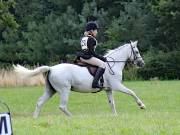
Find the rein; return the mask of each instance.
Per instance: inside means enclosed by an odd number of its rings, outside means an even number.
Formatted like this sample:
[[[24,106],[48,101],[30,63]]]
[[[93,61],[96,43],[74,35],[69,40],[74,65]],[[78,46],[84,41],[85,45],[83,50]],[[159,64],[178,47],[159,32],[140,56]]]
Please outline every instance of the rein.
[[[109,58],[113,59],[110,61],[106,61],[109,67],[110,71],[109,71],[111,75],[115,75],[114,71],[111,69],[114,67],[115,63],[121,63],[121,62],[125,63],[127,61],[115,61],[114,58],[108,56],[108,58]],[[110,63],[114,63],[113,64],[111,67]]]

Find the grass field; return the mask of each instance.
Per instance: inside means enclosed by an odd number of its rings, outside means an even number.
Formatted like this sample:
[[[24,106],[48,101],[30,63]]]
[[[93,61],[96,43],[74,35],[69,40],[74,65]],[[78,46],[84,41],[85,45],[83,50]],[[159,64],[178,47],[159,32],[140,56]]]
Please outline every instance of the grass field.
[[[56,95],[43,106],[42,111],[38,119],[33,119],[32,114],[34,110],[36,102],[43,92],[43,87],[26,87],[4,88],[0,88],[0,99],[6,102],[10,106],[12,114],[12,118],[14,135],[180,135],[180,81],[139,81],[135,82],[125,82],[124,84],[130,88],[132,88],[136,94],[140,97],[145,104],[147,108],[146,110],[140,110],[137,106],[133,99],[129,96],[118,92],[114,92],[114,94],[118,116],[112,116],[110,108],[106,96],[105,92],[101,92],[97,94],[84,94],[72,92],[70,96],[68,108],[73,113],[73,117],[71,118],[66,117],[58,108],[59,104],[59,95]]]

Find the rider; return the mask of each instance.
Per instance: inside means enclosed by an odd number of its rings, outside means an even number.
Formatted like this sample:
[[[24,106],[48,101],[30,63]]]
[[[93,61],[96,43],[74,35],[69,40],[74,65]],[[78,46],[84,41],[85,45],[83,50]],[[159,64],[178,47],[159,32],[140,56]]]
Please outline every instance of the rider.
[[[106,58],[99,55],[95,53],[95,50],[97,45],[97,41],[95,37],[96,37],[98,32],[97,31],[99,27],[98,26],[96,22],[92,21],[91,21],[87,23],[85,27],[84,38],[83,36],[80,43],[81,45],[81,50],[78,55],[80,58],[80,60],[86,63],[96,66],[98,66],[98,68],[93,81],[92,84],[92,88],[101,88],[103,87],[98,84],[99,80],[103,74],[105,70],[105,64]]]

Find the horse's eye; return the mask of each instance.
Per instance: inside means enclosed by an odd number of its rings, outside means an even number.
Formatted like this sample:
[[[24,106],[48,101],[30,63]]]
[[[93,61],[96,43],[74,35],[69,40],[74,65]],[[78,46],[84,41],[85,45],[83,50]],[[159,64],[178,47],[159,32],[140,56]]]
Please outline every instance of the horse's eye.
[[[137,54],[140,52],[136,51],[134,52]]]

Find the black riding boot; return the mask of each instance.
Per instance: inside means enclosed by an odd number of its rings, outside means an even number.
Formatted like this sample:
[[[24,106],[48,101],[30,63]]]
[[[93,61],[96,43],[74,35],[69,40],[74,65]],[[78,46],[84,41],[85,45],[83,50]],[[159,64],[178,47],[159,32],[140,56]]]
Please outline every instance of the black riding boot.
[[[105,68],[101,68],[99,67],[96,72],[96,74],[93,81],[92,86],[92,88],[101,88],[103,87],[98,84],[100,83],[98,83],[100,78],[103,74],[105,70]]]

